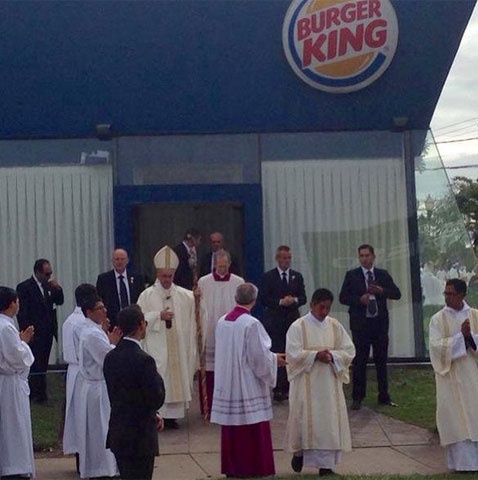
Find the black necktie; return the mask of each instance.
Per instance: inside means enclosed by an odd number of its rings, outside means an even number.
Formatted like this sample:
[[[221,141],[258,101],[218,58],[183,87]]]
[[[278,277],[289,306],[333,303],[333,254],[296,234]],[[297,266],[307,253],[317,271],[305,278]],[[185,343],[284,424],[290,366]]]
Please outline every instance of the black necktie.
[[[287,278],[287,274],[286,272],[282,272],[282,281],[281,279],[283,294],[286,295],[288,294],[289,287]]]
[[[367,316],[371,317],[375,317],[377,315],[378,309],[377,302],[375,298],[371,298],[368,303],[367,306]],[[374,277],[373,273],[370,269],[368,272],[367,270],[367,286],[370,286],[374,281]]]
[[[123,275],[119,275],[119,280],[120,292],[120,298],[121,308],[126,308],[129,304],[128,297],[126,285],[124,281],[124,277]]]

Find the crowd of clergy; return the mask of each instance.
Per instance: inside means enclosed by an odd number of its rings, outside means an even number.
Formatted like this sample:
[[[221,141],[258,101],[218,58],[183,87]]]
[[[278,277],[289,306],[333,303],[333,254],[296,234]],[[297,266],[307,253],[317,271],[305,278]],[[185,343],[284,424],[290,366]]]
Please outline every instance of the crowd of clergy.
[[[127,270],[128,254],[124,249],[116,249],[112,256],[113,269],[98,276],[97,284],[80,284],[75,291],[76,308],[62,325],[63,357],[68,364],[63,447],[64,454],[76,454],[79,478],[116,477],[122,473],[116,453],[110,450],[112,401],[111,386],[105,379],[104,362],[109,353],[126,340],[117,322],[118,313],[136,303],[141,310],[143,331],[131,341],[141,346],[141,354],[153,359],[163,390],[157,412],[159,428],[179,429],[193,398],[194,379],[198,378],[201,413],[207,419],[221,426],[221,471],[228,477],[253,477],[274,475],[275,471],[270,423],[273,416],[272,402],[289,401],[289,415],[282,447],[291,454],[291,467],[296,473],[305,468],[317,469],[319,477],[333,475],[343,453],[351,449],[351,436],[343,385],[349,382],[349,372],[363,367],[357,361],[358,351],[372,348],[375,357],[374,331],[366,334],[372,337],[364,342],[365,327],[351,336],[338,320],[329,315],[335,296],[326,287],[314,290],[306,315],[299,314],[299,307],[307,303],[302,275],[290,268],[292,255],[289,247],[282,245],[276,251],[277,267],[265,273],[259,288],[241,278],[233,257],[225,248],[223,235],[218,232],[211,234],[211,252],[201,263],[198,259],[199,231],[190,228],[179,246],[161,248],[153,258],[157,280],[146,289],[142,277]],[[430,355],[437,386],[437,426],[450,470],[478,472],[478,414],[473,402],[478,396],[478,312],[465,302],[467,284],[461,279],[448,279],[444,291],[446,306],[432,317],[430,325]],[[32,346],[39,327],[32,319],[31,325],[18,327],[16,317],[21,305],[17,291],[0,286],[0,478],[33,478],[35,474],[29,398],[29,371],[35,360]],[[350,313],[363,308],[363,324],[378,326],[381,320],[380,311],[389,299],[399,299],[401,294],[386,271],[374,267],[374,248],[366,244],[359,247],[359,268],[347,273],[339,299],[350,307]],[[353,409],[358,409],[365,392],[365,385],[354,383]],[[345,291],[355,272],[359,276],[357,292]],[[394,406],[386,389],[379,394],[378,403]],[[251,312],[258,301],[265,308],[260,322]],[[377,362],[377,379],[388,388],[382,365]],[[145,426],[128,420],[130,428],[140,435]],[[34,273],[39,289],[46,296],[47,286],[42,287]],[[388,342],[388,314],[385,334]],[[140,476],[150,479],[152,473]]]

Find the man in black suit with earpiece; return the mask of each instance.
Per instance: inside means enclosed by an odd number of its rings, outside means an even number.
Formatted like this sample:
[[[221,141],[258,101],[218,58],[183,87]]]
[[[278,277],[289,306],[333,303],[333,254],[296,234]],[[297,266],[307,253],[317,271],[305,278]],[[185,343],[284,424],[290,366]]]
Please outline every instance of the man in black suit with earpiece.
[[[378,404],[397,406],[392,402],[388,389],[387,369],[389,316],[387,305],[387,299],[397,300],[401,298],[401,293],[388,272],[374,266],[375,255],[373,247],[367,243],[358,247],[359,259],[361,266],[346,273],[339,297],[340,303],[349,306],[350,326],[352,337],[356,350],[356,355],[353,361],[353,373],[352,410],[359,410],[363,399],[366,395],[366,368],[371,346],[376,369],[378,388]]]
[[[290,268],[292,256],[290,247],[282,245],[277,248],[276,257],[277,267],[264,274],[259,291],[259,298],[265,308],[262,322],[272,341],[272,352],[279,353],[285,353],[286,332],[291,324],[300,317],[299,307],[307,302],[303,277],[299,272]],[[282,401],[288,398],[289,385],[285,367],[278,368],[277,384],[273,393],[275,401]]]
[[[37,403],[45,403],[47,399],[47,384],[46,375],[53,338],[57,338],[57,325],[56,306],[64,304],[64,296],[62,288],[53,275],[51,263],[46,259],[37,259],[34,265],[32,277],[22,282],[17,286],[17,290],[20,306],[17,316],[20,332],[30,325],[34,326],[35,334],[30,344],[31,351],[36,359],[30,369],[29,383],[31,400]]]

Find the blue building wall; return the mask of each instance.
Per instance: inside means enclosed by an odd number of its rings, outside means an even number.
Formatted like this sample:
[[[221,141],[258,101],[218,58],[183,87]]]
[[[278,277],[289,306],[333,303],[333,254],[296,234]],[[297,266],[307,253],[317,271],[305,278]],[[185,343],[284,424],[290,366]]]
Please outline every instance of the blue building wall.
[[[46,2],[5,0],[0,3],[1,32],[0,55],[2,66],[0,88],[2,103],[0,138],[93,136],[96,123],[111,123],[116,135],[145,134],[282,132],[348,130],[387,130],[393,126],[393,117],[406,116],[409,129],[426,129],[475,1],[471,0],[393,0],[399,23],[399,42],[394,60],[383,76],[366,89],[351,94],[333,95],[314,90],[297,78],[287,63],[282,49],[281,28],[289,0],[180,0],[86,2],[72,1],[52,1]]]

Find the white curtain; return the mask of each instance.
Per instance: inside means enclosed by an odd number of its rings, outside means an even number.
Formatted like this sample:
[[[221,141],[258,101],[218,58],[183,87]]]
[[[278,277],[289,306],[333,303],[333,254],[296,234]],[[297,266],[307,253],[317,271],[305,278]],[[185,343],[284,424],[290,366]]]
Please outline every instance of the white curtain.
[[[75,307],[74,290],[80,283],[86,282],[95,284],[98,273],[108,268],[113,244],[113,186],[112,169],[110,165],[95,166],[64,166],[0,168],[0,256],[0,284],[15,288],[17,284],[32,275],[34,261],[39,258],[45,258],[51,261],[54,275],[64,289],[65,303],[57,312],[60,335],[62,322]],[[54,348],[50,362],[61,358],[61,349]]]
[[[390,356],[414,357],[414,335],[411,299],[408,232],[406,209],[406,187],[403,161],[399,158],[374,160],[319,160],[267,161],[262,163],[263,206],[264,212],[264,247],[266,268],[275,266],[274,257],[276,247],[284,243],[292,248],[293,267],[303,273],[309,301],[315,288],[323,287],[331,289],[336,299],[331,312],[347,327],[349,323],[346,307],[339,304],[338,296],[346,271],[358,265],[357,247],[364,243],[372,244],[375,248],[377,266],[388,270],[401,290],[403,298],[399,301],[390,301]]]

